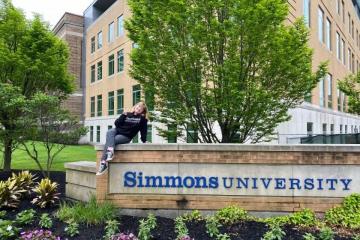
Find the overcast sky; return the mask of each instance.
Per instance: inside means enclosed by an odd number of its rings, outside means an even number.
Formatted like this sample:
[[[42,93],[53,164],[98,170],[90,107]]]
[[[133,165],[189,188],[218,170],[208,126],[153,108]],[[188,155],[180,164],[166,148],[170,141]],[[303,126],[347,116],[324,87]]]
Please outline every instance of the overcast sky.
[[[44,20],[50,23],[51,27],[55,25],[65,12],[68,12],[80,15],[82,15],[84,10],[94,1],[92,0],[12,0],[15,7],[20,8],[26,13],[27,18],[32,18],[34,12],[38,13],[42,16]]]

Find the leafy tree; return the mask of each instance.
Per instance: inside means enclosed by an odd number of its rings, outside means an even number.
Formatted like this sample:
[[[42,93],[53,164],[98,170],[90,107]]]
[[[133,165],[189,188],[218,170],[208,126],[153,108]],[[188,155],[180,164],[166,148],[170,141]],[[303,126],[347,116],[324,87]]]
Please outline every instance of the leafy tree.
[[[22,11],[15,8],[12,4],[10,0],[0,0],[0,83],[6,83],[11,85],[20,89],[20,93],[26,98],[29,98],[37,92],[41,91],[64,98],[73,91],[73,79],[69,74],[67,68],[69,55],[67,46],[51,32],[48,25],[41,21],[40,16],[35,16],[32,21],[26,19]],[[0,120],[0,126],[6,134],[7,138],[0,138],[4,146],[4,170],[9,171],[11,167],[11,158],[12,150],[16,143],[16,138],[11,134],[19,128],[14,124],[7,124],[6,119],[11,119],[11,112],[8,113],[3,111],[3,115]]]
[[[76,144],[81,136],[85,135],[87,131],[85,127],[80,126],[79,122],[75,118],[71,116],[68,110],[61,109],[60,106],[61,102],[58,97],[47,95],[42,93],[38,93],[28,100],[26,112],[21,122],[24,125],[22,134],[24,137],[21,144],[30,157],[35,161],[44,176],[49,176],[51,167],[55,158],[67,145]],[[39,148],[44,148],[46,153],[45,160],[39,154]],[[45,166],[43,166],[41,162],[45,162]]]
[[[360,114],[360,87],[359,89],[360,83],[360,73],[356,73],[358,74],[346,76],[346,78],[339,82],[339,89],[343,92],[348,96],[348,112],[356,114]]]
[[[312,74],[312,51],[308,46],[308,31],[301,20],[297,20],[293,25],[285,24],[289,10],[285,0],[179,0],[175,1],[153,0],[128,0],[133,16],[126,24],[130,39],[139,46],[131,52],[132,67],[130,72],[133,78],[139,81],[144,87],[145,91],[153,92],[156,97],[156,120],[168,125],[181,127],[187,131],[195,128],[199,133],[201,142],[256,142],[268,140],[279,123],[289,120],[288,110],[295,107],[303,101],[304,96],[314,88],[320,78],[324,76],[327,64],[322,63],[316,72]],[[221,137],[214,132],[216,128],[220,129]],[[169,132],[165,130],[161,132],[165,137]],[[178,132],[172,130],[170,135]]]

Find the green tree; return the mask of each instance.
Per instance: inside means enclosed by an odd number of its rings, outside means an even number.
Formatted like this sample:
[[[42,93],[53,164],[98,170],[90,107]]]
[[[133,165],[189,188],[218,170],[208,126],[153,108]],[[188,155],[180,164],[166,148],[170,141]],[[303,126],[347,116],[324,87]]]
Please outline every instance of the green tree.
[[[140,82],[146,90],[154,92],[156,99],[156,111],[155,119],[168,125],[180,126],[187,131],[190,125],[199,132],[201,142],[257,142],[267,140],[279,123],[289,120],[288,110],[295,107],[303,101],[304,96],[310,92],[325,73],[326,63],[321,64],[315,74],[312,70],[312,51],[308,46],[308,31],[302,20],[298,20],[292,25],[286,24],[288,12],[287,2],[283,0],[178,0],[174,1],[154,0],[128,0],[133,16],[126,24],[130,39],[139,46],[131,52],[132,63],[131,72],[132,77]],[[221,137],[215,134],[215,129],[218,125],[221,131]],[[168,135],[167,131],[162,131],[163,136]]]
[[[339,89],[343,92],[348,96],[348,112],[356,114],[360,114],[360,74],[359,72],[356,74],[347,76],[346,78],[341,81],[339,81]]]
[[[73,91],[73,79],[69,74],[67,68],[69,55],[67,46],[51,32],[48,25],[41,21],[40,16],[35,16],[32,22],[26,19],[23,12],[13,6],[10,0],[0,0],[0,83],[6,83],[11,85],[20,89],[20,93],[26,98],[30,98],[35,92],[41,91],[64,98]],[[0,139],[3,143],[4,151],[4,170],[8,172],[11,168],[11,156],[16,140],[11,134],[17,129],[16,124],[9,124],[1,121],[0,126],[6,133],[7,138]],[[3,117],[0,119],[10,119],[11,113],[3,112]]]

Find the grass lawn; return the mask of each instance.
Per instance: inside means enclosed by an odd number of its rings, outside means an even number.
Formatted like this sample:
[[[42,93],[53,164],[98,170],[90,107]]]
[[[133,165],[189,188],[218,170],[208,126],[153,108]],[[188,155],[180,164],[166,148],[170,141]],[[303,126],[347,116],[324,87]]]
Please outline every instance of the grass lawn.
[[[56,171],[64,171],[64,163],[68,162],[83,161],[96,161],[96,151],[94,150],[94,146],[86,145],[76,145],[72,146],[68,146],[60,152],[54,160],[52,166],[51,170]],[[12,169],[38,169],[38,168],[34,160],[30,158],[26,152],[22,150],[17,149],[12,155],[12,161],[11,165]],[[45,168],[46,166],[46,155],[45,148],[38,146],[42,166]],[[0,151],[0,166],[2,166],[3,157]]]

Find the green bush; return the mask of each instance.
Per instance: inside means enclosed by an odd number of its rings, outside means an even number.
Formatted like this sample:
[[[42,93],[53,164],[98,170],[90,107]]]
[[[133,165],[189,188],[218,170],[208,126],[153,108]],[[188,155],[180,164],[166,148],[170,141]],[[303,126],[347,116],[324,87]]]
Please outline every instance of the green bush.
[[[7,181],[0,181],[0,207],[4,207],[17,208],[20,202],[20,199],[24,191],[24,190],[19,189],[15,181],[11,181],[9,178]]]
[[[329,227],[325,227],[321,229],[319,235],[319,240],[333,240],[334,238],[334,233]]]
[[[16,222],[20,224],[21,225],[27,225],[32,223],[34,219],[36,211],[32,209],[28,209],[30,210],[25,210],[17,214],[16,218]]]
[[[119,228],[117,227],[119,227],[119,223],[118,221],[114,219],[115,220],[108,220],[106,223],[105,230],[105,234],[104,239],[107,240],[111,240],[112,236],[113,236],[117,233],[118,233]]]
[[[59,210],[55,214],[57,218],[64,222],[71,219],[78,223],[84,223],[88,225],[96,225],[104,223],[109,220],[115,219],[117,209],[114,205],[108,202],[101,203],[97,203],[96,199],[93,195],[88,203],[76,202],[75,204],[71,205],[65,203],[60,206]]]
[[[319,220],[316,217],[314,211],[313,211],[309,209],[304,209],[300,211],[294,213],[289,216],[289,223],[292,224],[299,226],[303,226],[308,227],[315,226],[319,224]]]
[[[305,233],[307,234],[303,235],[304,240],[316,240],[315,236],[314,236],[310,233]]]
[[[145,219],[140,220],[139,232],[138,236],[139,240],[150,240],[151,238],[151,231],[156,228],[156,219],[154,215],[153,214],[149,214],[147,218]]]
[[[177,238],[175,239],[179,240],[185,236],[188,236],[188,229],[185,223],[185,221],[183,217],[177,217],[175,220],[175,232],[177,236]]]
[[[228,206],[216,212],[214,217],[221,223],[224,224],[233,224],[240,221],[245,220],[249,218],[246,210],[243,209],[237,206]]]
[[[59,195],[60,195],[57,190],[58,185],[56,182],[52,182],[50,179],[46,178],[42,179],[40,183],[33,189],[34,193],[36,193],[36,197],[32,200],[32,203],[37,205],[42,208],[44,208],[53,204],[55,204],[55,202],[59,200]]]
[[[272,225],[269,231],[265,233],[262,239],[263,240],[282,240],[282,238],[286,235],[284,231],[282,230],[280,225]]]
[[[73,237],[79,234],[79,224],[72,219],[71,219],[66,222],[68,224],[65,228],[65,233],[71,237]]]
[[[195,210],[190,213],[188,213],[184,214],[181,218],[184,220],[182,221],[189,222],[194,221],[196,222],[204,220],[204,218],[201,214],[199,210]]]
[[[0,232],[1,240],[13,239],[17,236],[18,236],[20,229],[16,227],[15,227],[13,222],[8,220],[1,220],[0,218]]]
[[[226,234],[221,234],[219,230],[219,229],[222,225],[220,224],[218,220],[215,216],[211,216],[206,219],[206,231],[209,235],[211,237],[217,240],[230,240],[230,236],[229,236],[225,233]]]
[[[36,177],[28,171],[23,171],[21,172],[17,173],[19,174],[12,173],[12,178],[11,176],[10,181],[14,181],[17,188],[23,190],[26,195],[30,195],[31,193],[31,191],[34,186],[34,182],[36,179]]]
[[[341,206],[335,207],[329,210],[325,213],[325,221],[330,224],[342,226],[351,228],[355,229],[360,228],[360,194],[352,194],[344,199],[343,204],[342,202]]]
[[[45,228],[49,229],[51,228],[53,224],[52,220],[49,216],[49,214],[45,213],[43,214],[42,214],[39,221],[39,225],[41,228]]]

